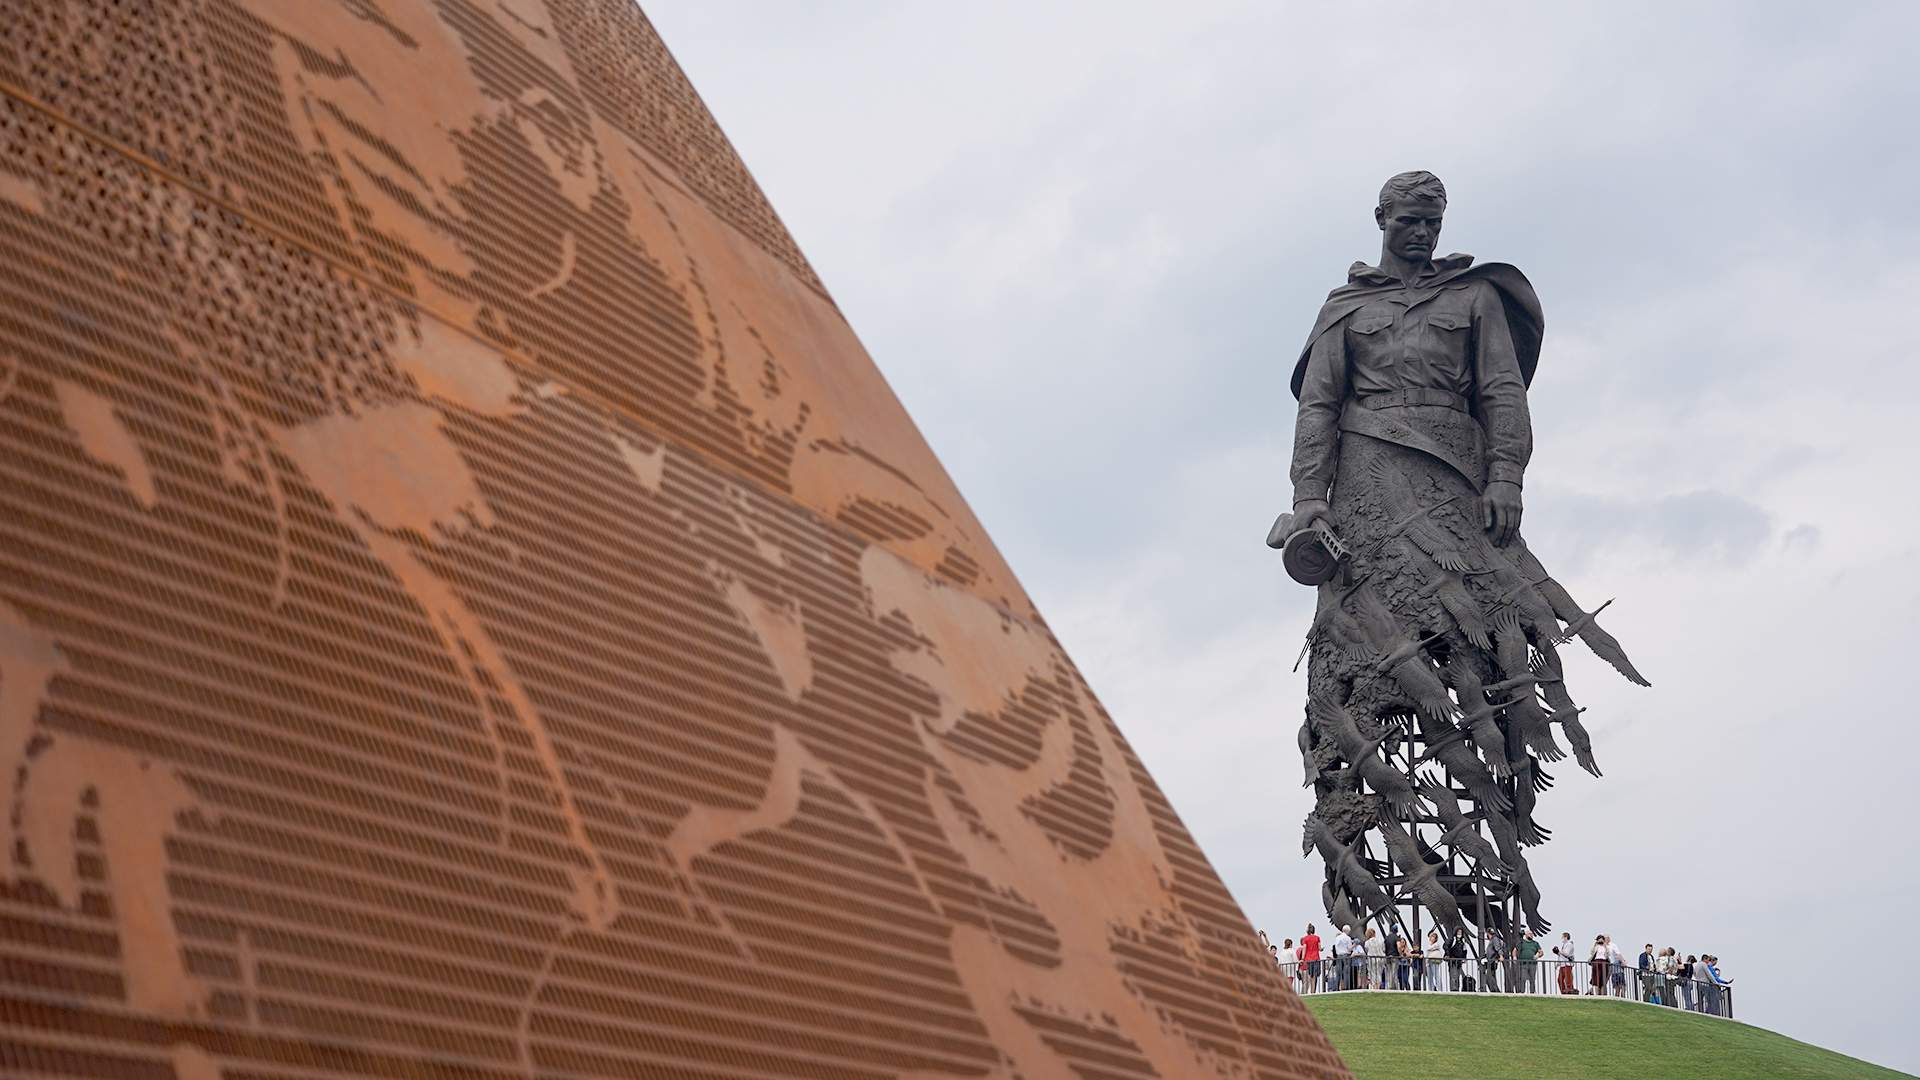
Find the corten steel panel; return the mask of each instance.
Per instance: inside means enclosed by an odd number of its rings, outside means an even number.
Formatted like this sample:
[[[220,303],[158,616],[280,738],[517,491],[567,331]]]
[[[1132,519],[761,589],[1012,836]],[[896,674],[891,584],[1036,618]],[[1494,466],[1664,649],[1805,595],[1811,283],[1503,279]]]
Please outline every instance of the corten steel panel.
[[[1316,1076],[1344,1074],[1324,1038],[1266,964],[1243,917],[1043,624],[643,15],[622,0],[8,0],[0,29],[0,774],[9,802],[0,885],[0,1063],[7,1077],[959,1077]]]

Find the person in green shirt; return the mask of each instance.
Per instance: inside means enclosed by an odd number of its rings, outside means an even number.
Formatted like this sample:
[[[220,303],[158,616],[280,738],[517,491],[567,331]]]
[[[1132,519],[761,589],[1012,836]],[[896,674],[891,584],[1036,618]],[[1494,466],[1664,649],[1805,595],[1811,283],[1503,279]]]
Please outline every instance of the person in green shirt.
[[[1520,993],[1536,993],[1537,984],[1538,958],[1542,949],[1529,930],[1516,948],[1516,956],[1519,962],[1520,973]]]

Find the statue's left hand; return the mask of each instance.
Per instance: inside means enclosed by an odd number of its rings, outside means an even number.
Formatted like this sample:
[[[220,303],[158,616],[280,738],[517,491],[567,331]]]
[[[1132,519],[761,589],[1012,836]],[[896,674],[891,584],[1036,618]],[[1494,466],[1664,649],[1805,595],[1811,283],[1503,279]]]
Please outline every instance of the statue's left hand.
[[[1518,532],[1523,511],[1520,485],[1505,481],[1495,481],[1488,484],[1483,499],[1484,525],[1496,546],[1504,547]]]

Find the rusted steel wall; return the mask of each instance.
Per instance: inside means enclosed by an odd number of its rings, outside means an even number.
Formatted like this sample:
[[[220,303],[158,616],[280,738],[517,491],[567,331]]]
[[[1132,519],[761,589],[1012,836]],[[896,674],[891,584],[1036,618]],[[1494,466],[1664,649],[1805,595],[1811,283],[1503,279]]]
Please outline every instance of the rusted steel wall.
[[[1317,1076],[1342,1072],[1322,1035],[1264,962],[1242,915],[1051,636],[649,23],[625,0],[8,0],[0,26],[0,780],[10,804],[0,876],[0,1071],[6,1076],[213,1078],[621,1076],[814,1078]]]

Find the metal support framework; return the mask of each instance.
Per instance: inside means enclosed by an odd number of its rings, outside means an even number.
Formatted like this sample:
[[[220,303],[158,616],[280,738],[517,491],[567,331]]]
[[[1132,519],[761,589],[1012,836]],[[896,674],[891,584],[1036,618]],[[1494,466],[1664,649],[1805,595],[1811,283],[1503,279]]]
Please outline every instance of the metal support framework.
[[[1422,853],[1440,857],[1446,866],[1436,879],[1459,897],[1472,896],[1471,909],[1462,903],[1462,916],[1475,930],[1470,946],[1475,957],[1484,960],[1484,946],[1490,914],[1503,919],[1503,952],[1517,940],[1520,915],[1515,883],[1466,855],[1444,849],[1437,843],[1446,825],[1417,799],[1407,814],[1396,817]],[[1411,876],[1396,869],[1384,849],[1376,853],[1371,829],[1359,838],[1361,857],[1376,870],[1376,879],[1393,903],[1370,917],[1382,934],[1395,924],[1408,930],[1416,940],[1423,940],[1422,917],[1424,906],[1409,887]],[[1460,801],[1476,805],[1469,816],[1479,820],[1484,816],[1469,790],[1455,782],[1448,770],[1436,760],[1421,760],[1428,745],[1417,724],[1408,723],[1382,746],[1387,758],[1417,791],[1424,777],[1442,782]],[[1497,780],[1508,799],[1514,798],[1514,778]]]

